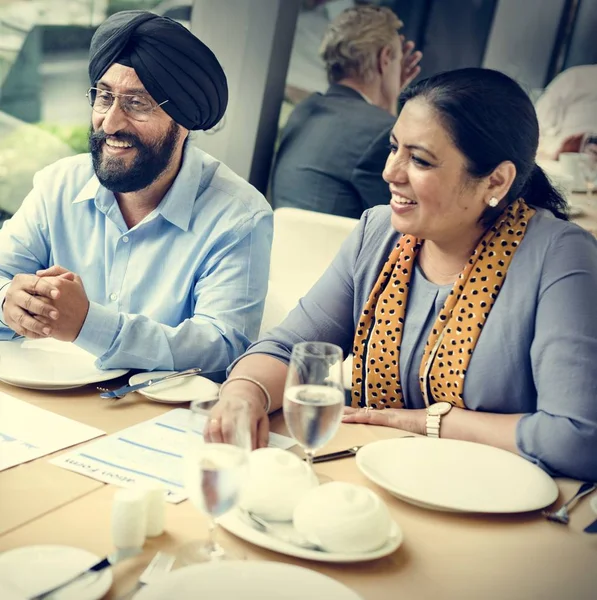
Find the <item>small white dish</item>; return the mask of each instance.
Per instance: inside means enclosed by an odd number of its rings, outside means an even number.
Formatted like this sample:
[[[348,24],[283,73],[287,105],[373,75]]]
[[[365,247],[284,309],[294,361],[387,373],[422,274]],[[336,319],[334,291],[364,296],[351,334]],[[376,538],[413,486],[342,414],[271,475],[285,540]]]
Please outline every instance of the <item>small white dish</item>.
[[[236,600],[240,598],[266,600],[305,600],[305,598],[343,600],[362,600],[361,596],[346,586],[331,578],[315,571],[294,565],[265,561],[234,561],[217,561],[188,566],[168,573],[154,583],[150,583],[134,596],[134,600],[162,600],[169,598],[180,600],[196,600],[200,598],[216,598],[220,600]]]
[[[303,559],[334,563],[353,563],[374,560],[389,555],[399,548],[403,540],[403,534],[396,521],[391,521],[388,539],[384,545],[374,551],[357,553],[329,552],[306,549],[282,540],[267,533],[258,530],[249,525],[243,518],[239,510],[235,508],[218,519],[218,523],[225,529],[238,537],[256,545],[273,551]],[[296,537],[297,533],[291,522],[281,522],[273,524],[280,533],[290,537]]]
[[[95,367],[96,357],[73,344],[52,339],[35,340],[24,338],[0,342],[0,380],[17,387],[41,390],[65,390],[117,378],[127,373],[129,369],[118,369],[102,370]]]
[[[162,403],[179,403],[199,400],[207,402],[218,399],[219,385],[204,377],[196,375],[190,376],[163,382],[138,390],[139,393],[152,400]],[[135,385],[146,381],[152,378],[157,378],[166,376],[175,372],[171,371],[154,371],[140,373],[133,375],[129,380],[129,385]]]
[[[414,438],[399,438],[377,441],[362,447],[356,455],[357,466],[365,476],[397,497],[412,504],[436,510],[479,513],[514,513],[538,510],[552,504],[558,497],[558,488],[554,480],[536,465],[513,453],[486,445],[457,440],[418,437]]]
[[[18,548],[0,554],[0,579],[5,587],[17,597],[28,598],[38,595],[88,568],[99,561],[100,557],[90,552],[80,548],[56,545],[38,545]],[[52,600],[99,600],[106,594],[112,585],[113,578],[112,571],[108,568],[95,575],[74,583],[52,595]]]

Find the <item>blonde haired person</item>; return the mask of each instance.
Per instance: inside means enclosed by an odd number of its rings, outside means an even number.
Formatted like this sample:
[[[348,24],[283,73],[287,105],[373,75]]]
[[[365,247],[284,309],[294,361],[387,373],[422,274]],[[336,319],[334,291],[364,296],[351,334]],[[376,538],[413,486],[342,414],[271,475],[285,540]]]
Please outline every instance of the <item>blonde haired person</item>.
[[[323,37],[320,53],[325,64],[330,86],[325,94],[315,93],[299,104],[292,113],[282,134],[272,176],[272,203],[274,208],[292,207],[355,218],[359,218],[364,210],[372,206],[388,202],[388,190],[381,177],[387,149],[387,137],[395,119],[398,95],[419,73],[422,54],[414,51],[414,45],[398,34],[403,22],[388,8],[369,5],[347,8],[333,20]]]
[[[567,221],[565,202],[535,162],[539,133],[532,102],[516,82],[498,71],[473,68],[439,74],[406,90],[401,97],[401,112],[392,131],[384,176],[392,196],[390,203],[367,211],[326,272],[281,324],[267,333],[234,365],[205,433],[211,441],[227,439],[239,397],[251,404],[254,445],[267,443],[268,411],[281,407],[288,362],[294,344],[305,341],[330,341],[353,355],[352,406],[345,409],[344,422],[394,427],[416,433],[477,442],[516,452],[551,473],[597,482],[597,318],[597,241],[590,233]]]
[[[410,83],[419,70],[407,69],[402,70],[403,39],[396,33],[402,28],[403,23],[390,8],[366,5],[347,9],[337,17],[329,27],[325,34],[320,47],[320,54],[325,64],[328,80],[332,84],[344,85],[358,91],[373,104],[388,111],[392,115],[396,116],[398,95],[401,89]],[[411,41],[405,51],[410,59],[414,44]]]

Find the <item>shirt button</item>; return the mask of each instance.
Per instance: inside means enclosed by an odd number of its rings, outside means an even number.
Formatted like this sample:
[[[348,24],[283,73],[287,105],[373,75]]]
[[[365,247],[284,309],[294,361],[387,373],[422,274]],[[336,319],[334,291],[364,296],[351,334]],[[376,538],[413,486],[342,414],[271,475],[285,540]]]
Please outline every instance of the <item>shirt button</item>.
[[[129,242],[129,238],[128,236],[124,236],[122,239],[123,243],[127,243]]]
[[[109,297],[111,301],[116,301],[118,297],[116,293],[111,293]]]

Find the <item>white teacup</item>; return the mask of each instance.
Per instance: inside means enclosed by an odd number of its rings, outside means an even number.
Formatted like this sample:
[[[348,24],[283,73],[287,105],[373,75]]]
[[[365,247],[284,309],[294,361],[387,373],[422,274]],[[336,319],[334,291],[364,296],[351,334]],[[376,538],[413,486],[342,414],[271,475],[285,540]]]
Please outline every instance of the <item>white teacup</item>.
[[[293,522],[295,529],[309,540],[329,552],[358,553],[370,552],[379,548],[387,542],[391,526],[390,514],[385,504],[373,491],[363,486],[342,482],[330,482],[313,489],[304,496],[295,508]]]
[[[242,493],[239,505],[269,521],[290,521],[296,506],[306,493],[318,484],[317,478],[307,464],[294,454],[277,448],[263,448],[251,452],[249,456],[249,476]]]
[[[561,166],[561,173],[572,178],[571,190],[580,190],[584,189],[584,181],[581,169],[581,163],[584,159],[584,155],[581,153],[566,152],[559,155],[558,161]]]

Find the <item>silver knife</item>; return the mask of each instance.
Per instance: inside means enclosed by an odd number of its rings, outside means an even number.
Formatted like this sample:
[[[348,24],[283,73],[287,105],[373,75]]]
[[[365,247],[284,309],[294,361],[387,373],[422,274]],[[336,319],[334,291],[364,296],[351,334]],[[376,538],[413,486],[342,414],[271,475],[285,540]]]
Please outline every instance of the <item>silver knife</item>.
[[[198,374],[201,372],[201,368],[194,368],[170,374],[162,377],[152,378],[138,384],[124,386],[116,390],[104,392],[100,394],[100,398],[120,398],[129,393],[154,385],[154,384],[168,380],[172,380]]]
[[[355,456],[361,446],[353,446],[353,447],[343,450],[313,457],[312,463],[318,463],[336,460],[349,457]]]
[[[43,593],[34,596],[29,600],[42,600],[48,598],[56,592],[92,574],[100,572],[109,567],[116,564],[121,561],[139,554],[142,552],[142,548],[121,548],[96,563],[85,570],[77,574],[56,586],[43,592]]]
[[[356,455],[358,451],[362,446],[354,446],[347,449],[322,455],[317,456],[317,455],[313,458],[312,463],[318,463],[325,462],[351,457]],[[400,436],[399,440],[400,439],[405,438],[411,438],[415,436],[410,436]]]
[[[593,533],[597,533],[597,519],[594,521],[583,530],[585,531],[583,532],[592,534]]]

